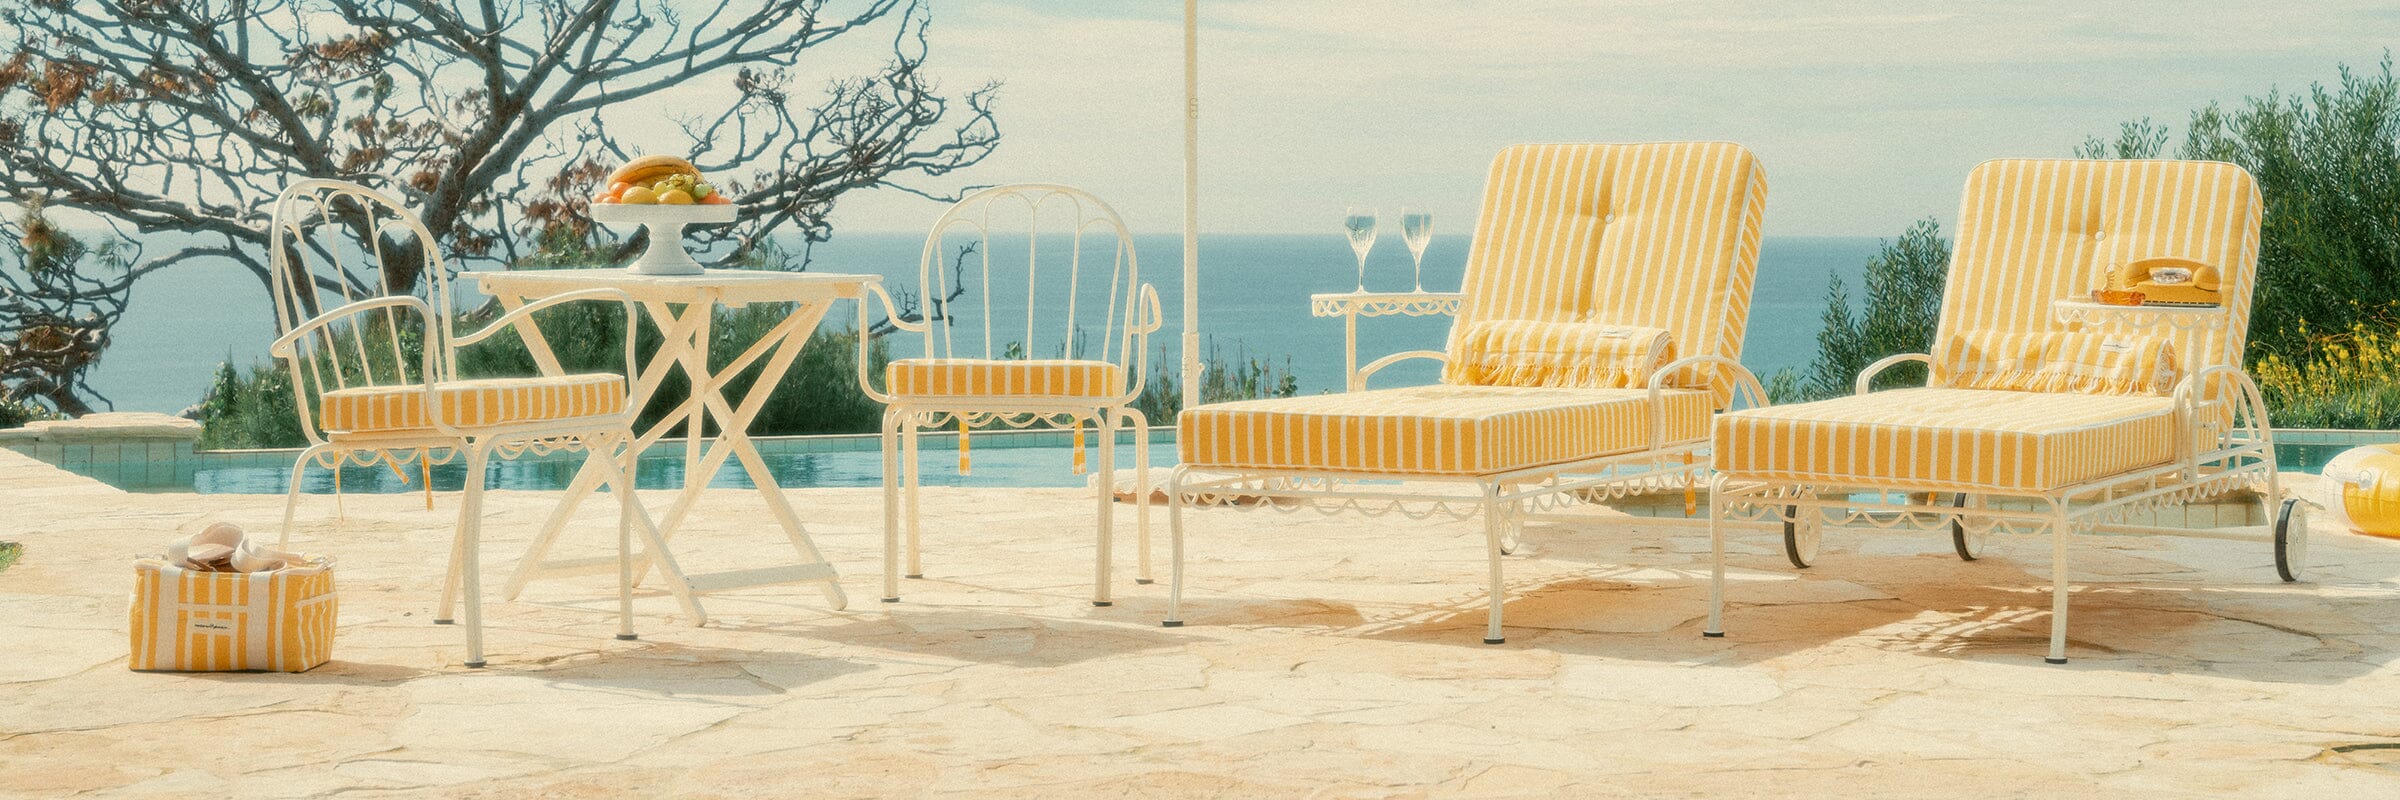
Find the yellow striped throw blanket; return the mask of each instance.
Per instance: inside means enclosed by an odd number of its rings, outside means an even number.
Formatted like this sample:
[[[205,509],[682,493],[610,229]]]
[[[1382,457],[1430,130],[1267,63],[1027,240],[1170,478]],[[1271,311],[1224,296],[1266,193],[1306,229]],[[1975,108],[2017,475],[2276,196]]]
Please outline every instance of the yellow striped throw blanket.
[[[1443,377],[1445,384],[1564,388],[1645,388],[1652,373],[1675,358],[1671,332],[1661,328],[1580,322],[1549,322],[1525,320],[1492,320],[1470,323],[1462,333]]]
[[[1957,388],[2128,395],[2165,395],[2171,393],[2180,374],[2171,342],[2161,335],[2119,335],[2074,331],[2025,332],[1968,331],[1948,339],[1939,358],[1949,385]]]

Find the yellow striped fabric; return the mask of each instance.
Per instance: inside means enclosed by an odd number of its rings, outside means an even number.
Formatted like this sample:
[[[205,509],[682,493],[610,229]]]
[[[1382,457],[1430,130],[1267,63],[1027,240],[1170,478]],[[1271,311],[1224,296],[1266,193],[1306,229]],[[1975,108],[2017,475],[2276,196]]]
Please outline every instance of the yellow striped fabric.
[[[1938,359],[1951,369],[1951,385],[1959,388],[2049,392],[2168,395],[2179,376],[2171,343],[2161,335],[2112,335],[2095,332],[2048,331],[2044,332],[1974,331],[1951,337]]]
[[[301,672],[329,660],[338,609],[332,571],[324,559],[302,559],[310,565],[256,573],[197,572],[176,567],[158,559],[142,559],[136,563],[136,583],[130,611],[129,666],[135,670],[218,671],[263,670]]]
[[[1208,404],[1182,412],[1177,439],[1180,460],[1194,467],[1321,470],[1416,475],[1485,475],[1649,448],[1653,424],[1645,390],[1436,385],[1301,397]],[[1705,435],[1713,405],[1707,392],[1666,390],[1668,443],[1693,440]]]
[[[1515,320],[1485,320],[1471,324],[1445,363],[1445,382],[1462,385],[1571,387],[1576,388],[1645,388],[1652,373],[1675,358],[1670,332],[1661,328]]]
[[[1465,299],[1446,350],[1458,355],[1467,334],[1485,320],[1581,322],[1668,329],[1680,355],[1739,357],[1747,322],[1767,186],[1761,166],[1748,150],[1730,142],[1518,145],[1503,150],[1492,164],[1462,284]]]
[[[1105,361],[1071,360],[900,359],[887,365],[886,386],[891,395],[906,397],[1055,397],[1096,399],[1114,398],[1125,391],[1124,368]]]
[[[441,383],[436,388],[444,421],[457,428],[479,428],[623,413],[627,399],[625,380],[614,374],[583,374],[551,377],[466,380]],[[424,406],[423,385],[397,385],[377,387],[355,387],[324,392],[320,404],[320,427],[330,432],[383,433],[428,430],[433,427]]]
[[[2161,257],[2218,266],[2225,324],[2154,331],[2167,337],[2187,373],[2218,364],[2238,365],[2245,342],[2259,243],[2261,208],[2256,182],[2239,166],[2215,162],[2138,160],[1999,160],[1980,165],[1969,175],[1933,353],[1945,353],[1950,339],[1976,331],[2050,331],[2070,329],[2054,317],[2053,300],[2088,297],[2090,290],[2108,287],[2111,273],[2132,263]],[[1950,365],[1936,361],[1934,384],[1955,385]]]
[[[2171,398],[2145,395],[2039,394],[2011,391],[1915,387],[1717,415],[1714,444],[1717,470],[1741,477],[1912,488],[2046,491],[2169,461],[2174,457],[2176,417]]]

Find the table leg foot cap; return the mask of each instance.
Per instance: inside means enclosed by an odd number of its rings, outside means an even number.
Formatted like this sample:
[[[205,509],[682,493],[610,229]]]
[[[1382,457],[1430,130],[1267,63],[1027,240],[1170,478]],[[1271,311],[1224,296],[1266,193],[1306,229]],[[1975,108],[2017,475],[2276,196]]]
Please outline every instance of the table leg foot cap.
[[[907,574],[902,577],[910,579],[923,579],[924,575],[920,572],[915,574]]]
[[[1486,638],[1481,641],[1488,645],[1493,645],[1504,644],[1506,640],[1504,638]]]
[[[1146,578],[1137,578],[1134,583],[1141,585],[1150,585],[1155,583],[1154,579]]]
[[[638,634],[628,633],[615,634],[615,639],[622,641],[634,641],[639,639]]]
[[[886,603],[896,603],[900,602],[900,598],[896,597],[887,597],[881,598],[881,602]]]
[[[1706,638],[1725,638],[1725,633],[1721,631],[1704,631],[1702,635]]]
[[[2064,658],[2053,658],[2045,657],[2045,662],[2049,664],[2058,665],[2062,665],[2068,663],[2068,659]]]
[[[1113,601],[1097,600],[1091,602],[1094,607],[1109,607],[1113,605]]]
[[[471,669],[480,669],[486,666],[486,661],[470,661],[464,662],[464,666]]]
[[[1162,627],[1174,628],[1183,626],[1184,622],[1181,620],[1164,620],[1161,622]]]
[[[451,625],[455,624],[454,619],[439,618],[431,620],[432,624],[439,625]]]

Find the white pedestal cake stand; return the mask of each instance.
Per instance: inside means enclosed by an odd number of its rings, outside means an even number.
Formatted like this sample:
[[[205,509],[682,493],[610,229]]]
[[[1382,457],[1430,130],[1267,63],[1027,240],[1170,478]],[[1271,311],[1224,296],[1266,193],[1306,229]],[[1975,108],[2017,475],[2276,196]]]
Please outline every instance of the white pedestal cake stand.
[[[643,226],[649,229],[648,249],[629,266],[633,273],[644,275],[699,275],[704,269],[683,247],[682,232],[686,225],[732,222],[736,217],[735,205],[666,205],[597,203],[590,206],[591,219],[613,227]]]

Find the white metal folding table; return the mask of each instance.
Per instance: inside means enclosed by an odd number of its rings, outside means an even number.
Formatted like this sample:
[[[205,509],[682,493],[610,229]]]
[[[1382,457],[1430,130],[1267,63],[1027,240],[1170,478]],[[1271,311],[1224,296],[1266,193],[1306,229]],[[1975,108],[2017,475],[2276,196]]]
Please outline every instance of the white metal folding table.
[[[671,368],[685,372],[691,385],[689,399],[638,436],[632,446],[637,452],[653,445],[681,423],[686,431],[685,485],[657,527],[663,540],[681,526],[715,473],[729,457],[738,458],[798,556],[798,563],[705,574],[683,574],[671,556],[644,561],[659,567],[669,592],[677,597],[698,626],[708,620],[696,595],[748,586],[817,582],[834,610],[847,605],[834,568],[821,555],[749,437],[747,429],[835,301],[860,299],[877,276],[822,273],[710,269],[696,275],[643,275],[624,269],[561,269],[476,273],[480,288],[510,310],[538,298],[581,289],[621,289],[639,303],[664,336],[659,348],[633,378],[629,403],[637,410],[647,405]],[[542,528],[508,584],[506,595],[513,600],[533,578],[605,573],[617,568],[615,557],[549,560],[549,551],[575,509],[600,483],[600,474],[586,464]],[[715,306],[739,307],[754,303],[790,303],[788,316],[720,370],[710,369],[709,348]],[[546,369],[558,369],[556,356],[539,337],[525,337],[535,360]],[[728,384],[756,364],[758,374],[738,401],[725,395]],[[705,422],[713,418],[720,429],[713,439],[702,441]]]

